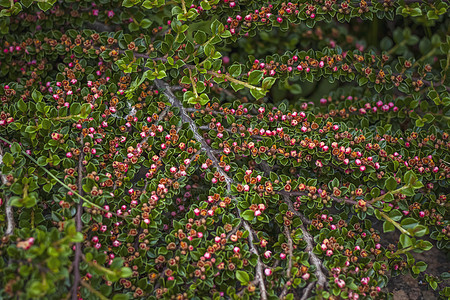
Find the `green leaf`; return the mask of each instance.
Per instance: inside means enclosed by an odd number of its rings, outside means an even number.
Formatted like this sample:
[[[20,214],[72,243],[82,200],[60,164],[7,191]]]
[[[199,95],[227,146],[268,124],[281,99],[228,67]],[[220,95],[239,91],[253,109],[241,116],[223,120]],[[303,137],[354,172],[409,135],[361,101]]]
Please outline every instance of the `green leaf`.
[[[402,219],[403,215],[398,209],[395,209],[390,212],[389,211],[389,216],[392,220],[396,221],[400,221]]]
[[[17,103],[19,110],[23,112],[27,112],[28,108],[27,109],[27,105],[21,98]]]
[[[244,86],[243,85],[232,82],[230,82],[230,86],[232,87],[234,91],[238,91],[244,88]]]
[[[50,3],[46,2],[38,2],[38,5],[39,9],[40,9],[45,12],[45,11],[49,10],[52,6]]]
[[[122,278],[126,278],[131,277],[131,276],[133,272],[132,272],[131,268],[127,267],[122,267],[121,269],[121,273],[120,277]]]
[[[240,76],[242,71],[242,68],[240,64],[235,64],[229,67],[229,72],[231,76],[236,77]]]
[[[386,220],[383,224],[383,231],[384,233],[388,232],[395,231],[395,226],[391,223],[387,221]]]
[[[426,226],[422,225],[417,225],[412,231],[412,233],[414,236],[421,237],[425,235],[427,233],[428,229]]]
[[[254,98],[258,100],[265,96],[266,92],[262,91],[258,89],[251,89],[250,92]]]
[[[416,247],[422,250],[426,251],[430,250],[433,246],[431,242],[422,240],[421,240],[416,243]]]
[[[140,24],[141,27],[145,29],[149,28],[153,22],[151,20],[147,19],[143,19]]]
[[[422,119],[416,119],[415,123],[416,127],[423,127],[424,125],[424,123]]]
[[[250,281],[250,277],[249,276],[245,271],[237,270],[236,273],[236,279],[238,279],[241,283],[243,285],[248,285],[249,281]]]
[[[241,216],[244,220],[249,221],[253,220],[254,218],[254,212],[252,210],[248,209],[243,212]]]
[[[42,156],[37,159],[37,163],[39,166],[43,166],[47,165],[48,161],[47,163],[47,158],[44,156]]]
[[[412,240],[407,234],[401,234],[399,240],[399,241],[403,248],[406,248],[413,245]]]
[[[276,78],[272,77],[267,77],[263,80],[261,88],[264,90],[268,90],[269,89],[272,87],[276,80]]]
[[[202,45],[206,42],[207,38],[206,33],[200,30],[196,32],[194,36],[194,39],[197,44]]]
[[[417,178],[416,174],[411,170],[410,170],[406,172],[404,176],[404,180],[405,184],[409,185],[413,185],[416,182]]]
[[[112,300],[127,300],[129,299],[128,295],[124,294],[117,294],[113,296]]]
[[[376,187],[372,189],[370,193],[372,197],[373,198],[377,198],[380,194],[380,189],[377,187]]]
[[[81,110],[81,105],[78,103],[73,103],[70,107],[70,114],[72,115],[76,115],[80,114]]]
[[[393,177],[389,177],[385,182],[385,188],[389,191],[395,190],[397,186],[397,182]]]
[[[43,98],[43,96],[38,90],[34,90],[32,93],[32,99],[36,101],[36,102],[40,102]]]
[[[406,229],[414,229],[419,223],[416,219],[409,217],[410,218],[406,218],[401,221],[401,226]]]
[[[76,243],[81,242],[84,240],[84,237],[82,233],[81,232],[77,232],[71,239],[71,241]]]
[[[248,83],[250,83],[252,85],[257,85],[261,80],[263,76],[264,72],[259,70],[255,70],[251,72],[250,75],[248,79]]]
[[[11,153],[16,154],[20,154],[21,152],[21,146],[16,142],[14,142],[10,149],[11,151]]]
[[[3,159],[3,163],[6,165],[12,165],[14,161],[14,159],[12,155],[10,155],[12,154],[8,152],[4,154]]]

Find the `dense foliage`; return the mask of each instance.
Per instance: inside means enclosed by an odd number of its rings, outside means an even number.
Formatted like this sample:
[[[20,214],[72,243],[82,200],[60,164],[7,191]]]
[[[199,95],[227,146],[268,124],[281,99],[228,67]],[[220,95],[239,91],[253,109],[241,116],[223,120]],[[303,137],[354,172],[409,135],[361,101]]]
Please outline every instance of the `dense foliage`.
[[[390,277],[408,273],[425,279],[444,299],[450,296],[450,289],[440,283],[445,278],[426,273],[427,264],[412,255],[436,247],[445,255],[449,250],[450,106],[449,89],[450,39],[449,1],[339,0],[262,1],[244,0],[63,0],[0,0],[0,257],[0,299],[238,299],[376,299],[388,297],[386,286]]]

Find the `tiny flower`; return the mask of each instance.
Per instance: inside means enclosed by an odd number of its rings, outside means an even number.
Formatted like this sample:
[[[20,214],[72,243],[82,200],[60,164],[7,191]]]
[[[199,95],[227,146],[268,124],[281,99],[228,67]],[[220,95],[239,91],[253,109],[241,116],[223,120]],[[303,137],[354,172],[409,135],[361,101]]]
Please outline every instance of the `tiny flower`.
[[[264,253],[264,257],[266,258],[270,258],[272,254],[273,253],[269,250],[268,250]]]
[[[268,276],[272,275],[272,270],[270,268],[266,268],[264,271],[265,275]]]

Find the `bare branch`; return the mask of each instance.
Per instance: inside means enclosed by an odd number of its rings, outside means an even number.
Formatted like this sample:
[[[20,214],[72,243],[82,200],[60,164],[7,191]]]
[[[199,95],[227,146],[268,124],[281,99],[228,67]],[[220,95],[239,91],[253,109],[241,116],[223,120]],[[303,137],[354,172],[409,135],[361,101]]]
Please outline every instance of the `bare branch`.
[[[112,29],[114,28],[110,26],[100,22],[96,21],[93,23],[87,23],[85,24],[88,29],[90,29],[94,30],[98,32],[113,32],[117,30]]]
[[[213,164],[219,174],[225,178],[228,193],[231,194],[231,187],[234,182],[223,169],[219,166],[219,162],[216,157],[213,150],[207,143],[205,139],[198,133],[199,129],[198,127],[189,115],[187,111],[182,104],[173,93],[168,84],[161,80],[156,79],[155,83],[158,89],[164,92],[172,106],[179,108],[182,122],[188,123],[190,128],[194,135],[195,140],[201,144],[201,150],[205,152]],[[239,218],[241,218],[241,222],[249,233],[249,241],[250,251],[257,256],[256,276],[255,280],[258,281],[261,294],[260,296],[262,300],[267,300],[267,294],[264,281],[263,265],[258,252],[253,243],[253,231],[248,223],[240,217],[241,213],[240,209],[236,206]],[[232,197],[235,202],[237,200],[233,197]]]
[[[267,293],[265,288],[263,271],[262,268],[262,263],[260,259],[259,254],[256,248],[253,243],[253,231],[248,223],[244,221],[244,226],[247,231],[249,231],[249,238],[250,252],[254,253],[258,257],[256,269],[256,273],[255,280],[257,280],[259,284],[259,286],[261,293],[260,297],[264,300],[267,300]]]
[[[304,290],[303,289],[303,294],[300,300],[306,300],[309,296],[314,286],[314,284],[312,281],[311,284],[310,282]]]
[[[288,226],[284,225],[285,236],[287,237],[288,241],[289,255],[288,266],[287,270],[286,271],[286,278],[290,283],[292,265],[293,253],[293,243],[291,235],[291,233]],[[279,298],[282,299],[286,296],[288,288],[291,285],[286,284],[285,285]]]
[[[284,199],[288,206],[289,210],[293,212],[295,215],[299,217],[304,224],[311,224],[311,220],[310,220],[307,218],[301,213],[296,209],[294,207],[292,202],[289,197],[284,197]]]
[[[307,230],[303,224],[299,226],[303,233],[304,238],[303,239],[307,244],[305,251],[308,252],[311,263],[316,267],[316,269],[315,273],[318,280],[317,279],[317,284],[319,288],[323,288],[327,286],[327,281],[326,276],[323,272],[322,269],[323,265],[321,260],[313,253],[314,245],[314,239],[311,235]],[[283,196],[286,202],[290,201],[289,196],[290,195],[284,194]],[[308,296],[307,294],[306,297],[304,292],[302,299],[306,299]]]
[[[13,208],[10,204],[9,201],[9,197],[5,194],[4,194],[6,222],[7,223],[7,227],[5,233],[5,237],[12,235],[14,232],[15,224]],[[2,174],[0,170],[1,183],[5,186],[7,184],[7,180],[6,175]],[[2,146],[0,144],[0,162],[4,161],[3,160],[3,154],[4,154]]]
[[[82,252],[81,247],[81,243],[77,242],[75,245],[75,256],[73,265],[74,267],[74,280],[72,294],[72,300],[78,300],[78,287],[80,283],[81,279],[79,266],[81,258]],[[83,199],[79,196],[79,201],[77,205],[77,210],[75,218],[76,225],[76,229],[78,232],[82,232],[82,222],[81,217],[83,210]],[[78,166],[78,192],[82,197],[84,192],[82,188],[82,184],[83,174],[82,170],[83,166],[82,162],[84,158],[84,154],[82,150],[79,157]],[[83,136],[81,133],[81,139],[80,143],[83,147]]]

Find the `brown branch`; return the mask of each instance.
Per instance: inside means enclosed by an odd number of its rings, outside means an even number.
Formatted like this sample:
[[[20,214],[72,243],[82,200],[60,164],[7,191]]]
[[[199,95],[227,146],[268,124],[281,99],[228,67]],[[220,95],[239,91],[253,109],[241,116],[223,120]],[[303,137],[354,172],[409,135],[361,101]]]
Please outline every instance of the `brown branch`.
[[[87,23],[85,24],[88,29],[90,29],[94,30],[98,32],[115,32],[115,30],[110,26],[106,24],[96,21],[93,23]]]
[[[72,294],[72,300],[78,300],[78,287],[81,281],[79,264],[81,259],[82,252],[81,247],[81,242],[77,242],[75,245],[75,256],[73,265],[74,267],[74,280]],[[75,218],[76,224],[76,228],[77,232],[82,232],[82,221],[81,217],[83,210],[83,199],[79,197],[79,201],[77,205],[77,210]],[[82,170],[83,166],[82,162],[84,158],[83,152],[82,150],[79,157],[78,166],[78,193],[83,197],[83,191],[82,184],[83,174]],[[81,139],[80,143],[83,147],[83,135],[81,135]]]
[[[5,237],[7,237],[13,234],[14,232],[15,225],[13,208],[10,204],[9,201],[9,197],[5,194],[4,193],[5,207],[5,211],[7,227],[5,233]],[[7,179],[5,175],[0,172],[1,182],[4,185],[8,184],[7,183]],[[3,154],[4,154],[2,146],[0,144],[0,162],[4,161],[3,160]]]
[[[230,231],[226,237],[227,241],[231,236],[231,235],[235,234],[239,229],[240,228],[242,219],[240,219],[240,221],[238,225],[233,228],[231,232]]]
[[[289,192],[285,191],[275,191],[275,193],[286,196],[304,196],[308,195],[308,192],[298,191]],[[333,196],[330,195],[330,198],[335,201],[339,203],[344,203],[349,204],[356,205],[358,204],[357,201],[349,199],[344,198],[340,198]]]
[[[288,226],[284,225],[285,232],[286,238],[287,236],[288,242],[289,253],[288,267],[286,271],[286,277],[289,283],[290,282],[292,265],[293,253],[293,243],[290,231]],[[286,283],[279,298],[282,299],[286,296],[289,285]]]
[[[264,300],[267,300],[267,293],[265,288],[263,271],[262,268],[262,262],[260,261],[260,257],[258,252],[256,248],[253,243],[253,231],[248,223],[244,221],[244,226],[245,228],[249,233],[248,239],[249,237],[250,252],[256,255],[257,255],[258,261],[257,259],[256,273],[255,280],[257,280],[261,293],[260,297]]]
[[[223,169],[219,166],[219,162],[216,157],[211,148],[203,137],[198,133],[199,129],[182,104],[173,93],[168,84],[161,80],[155,79],[155,83],[158,89],[164,92],[172,106],[179,108],[182,122],[189,124],[189,129],[193,132],[195,140],[201,144],[201,150],[205,152],[213,164],[219,174],[224,177],[228,193],[231,194],[231,187],[234,182]],[[258,280],[260,291],[261,292],[260,299],[267,300],[267,294],[264,281],[264,274],[262,268],[262,263],[258,252],[253,243],[253,232],[248,222],[242,219],[240,209],[236,206],[239,218],[241,218],[241,222],[249,233],[249,237],[250,251],[257,256],[256,276],[255,280]],[[232,197],[235,202],[237,200],[233,197]]]
[[[304,290],[302,296],[300,300],[306,300],[309,296],[309,295],[311,292],[314,286],[314,283],[312,282],[310,283],[309,283],[307,287]]]
[[[299,217],[304,224],[311,224],[311,220],[310,220],[307,218],[301,213],[296,209],[294,207],[292,202],[289,197],[284,197],[284,199],[286,203],[288,206],[289,210],[293,212],[295,215]],[[285,195],[287,195],[283,193],[281,193],[279,194]]]
[[[315,255],[313,251],[314,247],[314,239],[311,235],[307,230],[303,224],[299,226],[303,233],[304,238],[303,239],[307,244],[305,251],[308,252],[311,263],[316,267],[316,269],[315,273],[318,280],[317,279],[318,288],[323,288],[327,286],[327,281],[326,276],[323,272],[322,269],[323,265],[321,260]],[[283,196],[286,202],[290,201],[289,196],[289,195],[284,194]],[[306,299],[308,296],[307,294],[305,298],[305,292],[302,297]]]

